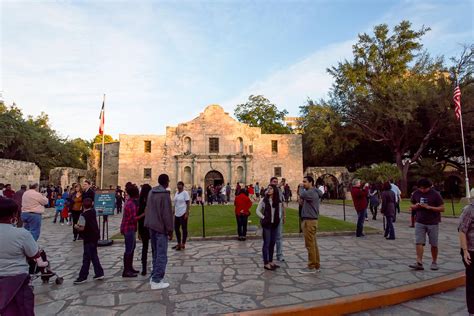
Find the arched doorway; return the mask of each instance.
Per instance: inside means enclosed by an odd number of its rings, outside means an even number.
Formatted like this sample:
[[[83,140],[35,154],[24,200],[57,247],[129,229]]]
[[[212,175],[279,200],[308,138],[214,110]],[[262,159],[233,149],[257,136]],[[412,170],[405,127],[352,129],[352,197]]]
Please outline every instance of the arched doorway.
[[[335,199],[342,198],[338,179],[333,175],[331,174],[323,174],[323,175],[319,177],[324,183],[327,188],[327,193],[326,191],[325,198],[328,199]]]
[[[215,170],[212,170],[207,173],[205,177],[205,185],[206,189],[211,184],[215,186],[220,185],[221,185],[224,183],[224,179],[221,173]]]

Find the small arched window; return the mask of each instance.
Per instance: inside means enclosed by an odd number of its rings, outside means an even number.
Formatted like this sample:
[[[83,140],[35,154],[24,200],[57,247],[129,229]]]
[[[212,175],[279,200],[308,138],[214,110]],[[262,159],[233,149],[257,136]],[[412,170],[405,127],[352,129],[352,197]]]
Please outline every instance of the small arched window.
[[[184,140],[184,151],[188,153],[191,153],[191,141],[190,137],[185,137]]]
[[[184,174],[183,181],[188,188],[192,183],[192,179],[191,168],[189,166],[185,166],[187,167],[184,167]]]
[[[237,182],[238,182],[242,183],[243,181],[243,175],[244,171],[243,167],[239,166],[238,168],[237,166]]]
[[[236,149],[237,153],[243,153],[244,147],[243,143],[243,139],[240,137],[238,137],[236,141]]]

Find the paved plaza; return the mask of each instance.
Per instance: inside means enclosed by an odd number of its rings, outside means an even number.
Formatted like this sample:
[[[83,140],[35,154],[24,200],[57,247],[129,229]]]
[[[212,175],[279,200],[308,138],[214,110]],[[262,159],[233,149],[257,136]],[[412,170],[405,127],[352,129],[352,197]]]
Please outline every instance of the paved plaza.
[[[277,271],[264,271],[261,259],[261,239],[243,241],[190,241],[185,251],[177,252],[170,249],[166,279],[171,284],[169,288],[161,291],[151,291],[148,282],[148,276],[126,279],[121,278],[124,244],[119,242],[109,247],[99,248],[99,254],[107,279],[93,282],[91,274],[89,282],[81,285],[73,285],[73,280],[77,277],[82,261],[82,241],[72,242],[71,227],[51,223],[51,219],[44,219],[40,244],[46,249],[54,270],[64,277],[64,285],[42,285],[40,280],[35,280],[36,308],[37,315],[190,315],[219,314],[310,302],[391,288],[434,278],[464,270],[460,258],[456,227],[457,219],[443,219],[440,229],[440,270],[416,272],[409,269],[407,265],[414,262],[413,230],[408,227],[408,214],[402,214],[396,223],[397,241],[387,241],[379,234],[360,239],[352,236],[319,237],[322,266],[321,273],[312,275],[302,275],[297,272],[306,264],[306,252],[302,238],[286,238],[284,244],[285,261]],[[462,296],[457,300],[427,298],[441,303],[427,304],[425,313],[416,309],[414,303],[407,303],[388,309],[387,314],[396,314],[411,308],[411,314],[439,314],[438,304],[451,306],[454,312],[462,312],[464,295],[461,289],[456,291]],[[342,206],[322,205],[321,214],[341,218]],[[111,233],[116,231],[121,217],[115,215],[111,220]],[[370,221],[366,224],[381,229],[382,220]],[[347,208],[348,220],[354,221],[353,208]],[[138,241],[135,257],[139,257],[142,245]],[[380,315],[385,310],[378,310],[368,313]],[[140,268],[140,261],[135,261],[135,269]],[[430,257],[425,257],[428,264]]]

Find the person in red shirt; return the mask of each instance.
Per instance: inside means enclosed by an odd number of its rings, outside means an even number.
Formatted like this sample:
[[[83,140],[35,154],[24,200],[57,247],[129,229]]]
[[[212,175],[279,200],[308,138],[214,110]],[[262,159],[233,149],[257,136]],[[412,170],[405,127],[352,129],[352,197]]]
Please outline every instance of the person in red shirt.
[[[358,218],[357,222],[356,237],[361,237],[365,236],[363,233],[363,226],[365,218],[367,213],[368,201],[368,190],[369,184],[367,183],[361,188],[361,179],[353,179],[353,185],[351,190],[351,194],[354,206],[357,212]]]
[[[15,190],[14,192],[11,188],[11,184],[6,184],[5,188],[3,192],[4,197],[11,199],[13,199],[13,198],[15,194]]]
[[[246,239],[247,228],[248,218],[250,215],[250,209],[252,205],[252,201],[250,199],[246,190],[240,190],[240,194],[235,197],[234,206],[235,204],[235,213],[237,222],[238,240],[241,241],[245,241]]]

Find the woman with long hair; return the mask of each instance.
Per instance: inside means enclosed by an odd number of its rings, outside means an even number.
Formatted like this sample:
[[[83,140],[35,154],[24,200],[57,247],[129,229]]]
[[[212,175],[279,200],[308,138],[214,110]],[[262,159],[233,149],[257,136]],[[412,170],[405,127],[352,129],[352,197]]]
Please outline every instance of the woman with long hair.
[[[150,237],[148,228],[144,227],[145,214],[145,210],[147,202],[148,195],[152,188],[149,184],[144,184],[141,189],[139,197],[138,218],[138,233],[140,238],[142,242],[142,255],[141,253],[142,270],[141,275],[146,275],[147,271],[147,257]]]
[[[73,233],[74,239],[72,240],[76,241],[78,238],[79,233],[75,227],[79,220],[80,216],[82,212],[82,207],[83,199],[82,188],[80,184],[76,184],[74,187],[74,191],[70,196],[70,208],[72,219]]]
[[[256,210],[257,215],[259,216],[263,232],[262,234],[263,238],[262,254],[264,263],[264,268],[267,270],[274,270],[280,267],[273,263],[273,257],[276,240],[277,230],[280,220],[279,212],[280,200],[279,192],[277,187],[273,185],[268,185],[264,198],[260,201]]]

